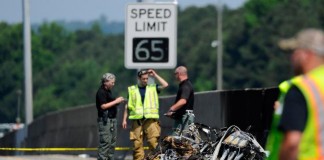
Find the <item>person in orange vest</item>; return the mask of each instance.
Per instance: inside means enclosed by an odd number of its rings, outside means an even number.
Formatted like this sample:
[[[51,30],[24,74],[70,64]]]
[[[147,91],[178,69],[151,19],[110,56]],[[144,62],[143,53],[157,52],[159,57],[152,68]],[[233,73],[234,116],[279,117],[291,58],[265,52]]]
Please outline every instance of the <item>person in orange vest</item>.
[[[324,127],[324,34],[322,30],[316,29],[306,29],[301,31],[293,38],[281,40],[279,43],[279,48],[286,50],[292,50],[291,61],[293,65],[294,72],[296,76],[291,80],[291,84],[283,100],[283,108],[277,129],[281,132],[280,133],[273,130],[270,131],[270,136],[282,134],[282,139],[280,143],[280,147],[274,147],[270,150],[270,156],[273,159],[287,160],[304,159],[310,159],[315,160],[324,159],[324,130],[322,130]],[[272,155],[277,155],[277,157],[271,156]]]

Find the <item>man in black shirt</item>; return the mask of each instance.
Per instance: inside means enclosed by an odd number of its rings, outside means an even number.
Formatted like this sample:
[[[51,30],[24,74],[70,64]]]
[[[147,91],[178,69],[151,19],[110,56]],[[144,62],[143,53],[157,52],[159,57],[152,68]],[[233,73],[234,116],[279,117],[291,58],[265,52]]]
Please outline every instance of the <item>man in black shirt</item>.
[[[179,87],[175,101],[175,102],[170,108],[166,115],[175,119],[173,135],[177,135],[182,133],[182,131],[187,129],[189,124],[193,123],[194,121],[193,109],[194,101],[194,92],[193,87],[190,81],[189,81],[186,67],[182,66],[178,66],[180,67],[177,67],[174,73],[176,78],[179,83]]]
[[[285,132],[290,130],[294,130],[298,131],[303,132],[306,124],[307,116],[307,112],[306,101],[300,90],[295,86],[292,86],[290,90],[288,92],[285,97],[285,106],[283,109],[282,118],[281,116],[280,122],[278,127],[281,131]]]
[[[99,133],[99,137],[98,156],[98,160],[113,160],[114,158],[114,152],[116,144],[117,128],[117,118],[116,120],[117,108],[118,104],[124,101],[124,97],[120,97],[116,98],[112,96],[111,89],[114,87],[115,83],[115,75],[114,75],[110,73],[105,73],[107,74],[104,74],[101,80],[101,85],[98,90],[96,94],[96,106],[98,113],[98,120],[97,118]]]

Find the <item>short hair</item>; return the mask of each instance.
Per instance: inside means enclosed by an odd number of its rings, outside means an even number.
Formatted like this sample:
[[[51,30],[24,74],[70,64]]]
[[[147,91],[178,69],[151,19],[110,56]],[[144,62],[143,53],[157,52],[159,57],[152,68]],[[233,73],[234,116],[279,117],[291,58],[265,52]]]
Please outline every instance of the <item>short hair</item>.
[[[184,74],[187,75],[187,68],[184,66],[180,66],[176,68],[176,71],[180,73],[180,74]]]
[[[107,73],[103,74],[101,81],[102,84],[107,81],[108,81],[112,80],[116,78],[114,74],[110,73]]]

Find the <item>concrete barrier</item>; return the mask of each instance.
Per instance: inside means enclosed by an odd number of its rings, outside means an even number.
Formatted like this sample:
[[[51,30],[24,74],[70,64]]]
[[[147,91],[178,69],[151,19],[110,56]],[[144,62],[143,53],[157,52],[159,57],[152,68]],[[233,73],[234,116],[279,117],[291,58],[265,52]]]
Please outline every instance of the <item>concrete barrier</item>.
[[[216,128],[226,127],[232,125],[236,125],[243,130],[251,126],[250,132],[255,135],[260,144],[264,146],[270,124],[273,111],[273,104],[278,95],[278,88],[262,88],[260,89],[252,89],[225,91],[217,91],[199,92],[195,93],[195,97],[194,112],[196,117],[194,121]],[[18,134],[14,132],[0,139],[0,147],[16,147],[14,146],[37,148],[57,147],[78,148],[94,148],[98,147],[97,115],[95,104],[90,104],[50,113],[36,119],[28,127],[26,139],[15,142],[15,136]],[[162,129],[161,137],[168,135],[171,131],[173,120],[162,115],[169,109],[169,107],[173,104],[175,99],[175,95],[160,98],[160,122]],[[121,104],[118,108],[118,132],[117,147],[132,147],[129,137],[129,133],[130,123],[127,130],[122,129],[121,125],[124,106]],[[117,151],[116,158],[121,159],[126,155],[131,153],[131,151]],[[95,155],[97,151],[73,151],[68,154],[77,154],[86,153],[91,155]],[[0,151],[0,154],[14,154],[11,152]],[[40,151],[38,152],[33,152],[33,154],[48,153]]]

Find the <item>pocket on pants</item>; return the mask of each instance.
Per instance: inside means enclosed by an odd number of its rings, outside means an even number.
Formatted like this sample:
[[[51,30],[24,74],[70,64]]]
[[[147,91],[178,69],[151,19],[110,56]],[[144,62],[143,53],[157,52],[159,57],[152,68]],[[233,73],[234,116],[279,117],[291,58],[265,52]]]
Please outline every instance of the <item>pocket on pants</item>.
[[[108,130],[104,131],[103,129],[100,133],[99,131],[99,137],[100,143],[105,143],[109,141],[109,139],[110,135],[108,131],[110,130]]]
[[[159,122],[156,120],[152,120],[151,124],[148,125],[147,132],[147,138],[158,137],[160,137],[161,129]]]
[[[132,127],[130,131],[130,140],[131,140],[141,139],[142,135],[141,137],[142,131],[142,127],[138,125],[136,121],[133,121]]]
[[[136,139],[135,133],[132,131],[130,131],[130,139],[131,141]]]

